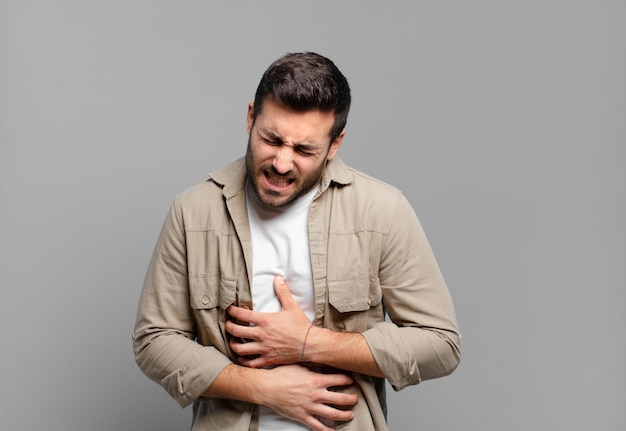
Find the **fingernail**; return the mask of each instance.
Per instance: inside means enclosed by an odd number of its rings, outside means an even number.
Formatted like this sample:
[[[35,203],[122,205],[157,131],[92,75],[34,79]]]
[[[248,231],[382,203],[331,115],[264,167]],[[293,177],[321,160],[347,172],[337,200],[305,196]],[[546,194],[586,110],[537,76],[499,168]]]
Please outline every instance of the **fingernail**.
[[[282,276],[279,275],[275,277],[277,278],[277,279],[280,284],[284,284],[285,282]]]

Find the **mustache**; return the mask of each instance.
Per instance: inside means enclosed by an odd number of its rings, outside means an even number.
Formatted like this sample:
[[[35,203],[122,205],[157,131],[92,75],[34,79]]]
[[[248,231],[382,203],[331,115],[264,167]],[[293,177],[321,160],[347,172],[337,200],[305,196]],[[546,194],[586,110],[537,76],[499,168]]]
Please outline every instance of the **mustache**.
[[[296,177],[292,172],[291,170],[285,173],[281,173],[276,170],[274,166],[270,165],[268,166],[262,167],[262,171],[265,173],[271,174],[271,175],[275,176],[292,180]]]

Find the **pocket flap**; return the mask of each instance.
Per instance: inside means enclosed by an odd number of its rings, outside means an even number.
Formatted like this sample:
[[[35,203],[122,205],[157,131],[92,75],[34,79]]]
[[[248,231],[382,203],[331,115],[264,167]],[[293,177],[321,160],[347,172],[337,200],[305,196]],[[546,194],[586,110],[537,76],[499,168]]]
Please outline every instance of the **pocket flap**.
[[[365,311],[374,306],[378,305],[382,298],[382,293],[378,277],[374,275],[359,277],[332,280],[328,280],[329,296],[329,301],[332,306],[340,312],[352,312]]]
[[[236,286],[237,278],[221,276],[218,274],[194,274],[189,276],[190,304],[193,309],[210,309],[219,306],[225,308],[234,303],[236,292]]]

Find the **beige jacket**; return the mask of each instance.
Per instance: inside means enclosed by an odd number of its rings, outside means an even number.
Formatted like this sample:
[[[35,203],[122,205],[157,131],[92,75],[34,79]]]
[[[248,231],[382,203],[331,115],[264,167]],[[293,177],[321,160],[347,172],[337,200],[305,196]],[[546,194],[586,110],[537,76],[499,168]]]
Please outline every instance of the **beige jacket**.
[[[395,390],[452,373],[460,360],[460,339],[450,296],[423,231],[409,203],[398,190],[348,167],[336,156],[329,163],[309,214],[310,250],[314,285],[316,325],[340,331],[363,333],[377,363]],[[231,303],[252,308],[250,285],[252,256],[245,193],[245,163],[241,159],[210,175],[209,179],[177,196],[157,242],[141,295],[133,338],[136,361],[145,374],[158,383],[183,407],[193,403],[193,430],[247,431],[256,429],[255,406],[247,403],[199,397],[235,356],[228,344],[225,329],[226,309]],[[349,422],[336,424],[337,429],[358,431],[387,430],[384,379],[354,374],[359,401],[354,408],[355,418]]]

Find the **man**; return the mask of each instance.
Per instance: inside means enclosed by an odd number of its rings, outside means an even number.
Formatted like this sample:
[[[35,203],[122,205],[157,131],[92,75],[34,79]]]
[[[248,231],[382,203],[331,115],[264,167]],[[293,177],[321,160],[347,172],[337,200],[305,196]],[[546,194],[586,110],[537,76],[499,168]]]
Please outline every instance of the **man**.
[[[247,114],[248,147],[245,158],[211,174],[208,180],[178,195],[157,242],[141,295],[133,338],[136,361],[145,374],[163,386],[183,407],[193,403],[193,430],[386,430],[385,378],[396,389],[449,374],[456,368],[460,357],[460,342],[452,302],[427,241],[412,208],[398,190],[348,167],[336,155],[343,139],[350,102],[350,91],[347,80],[329,59],[313,53],[288,54],[274,62],[264,74]]]

